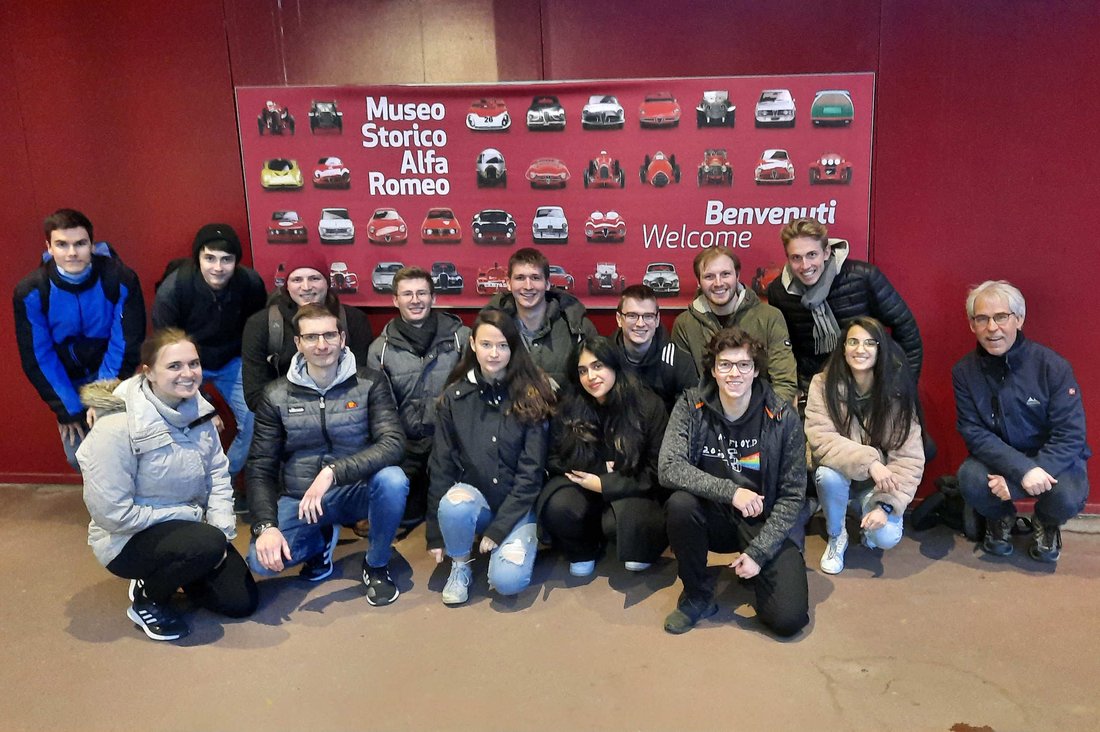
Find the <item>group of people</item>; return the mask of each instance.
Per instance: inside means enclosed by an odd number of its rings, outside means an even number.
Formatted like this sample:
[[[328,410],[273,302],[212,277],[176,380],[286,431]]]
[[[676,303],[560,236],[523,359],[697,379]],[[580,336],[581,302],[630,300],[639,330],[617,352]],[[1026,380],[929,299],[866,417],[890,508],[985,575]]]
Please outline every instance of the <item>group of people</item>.
[[[643,284],[625,288],[616,311],[617,331],[601,337],[574,296],[549,287],[549,260],[534,247],[515,250],[508,263],[508,291],[493,297],[468,328],[456,315],[436,309],[433,278],[420,267],[405,267],[393,277],[395,316],[375,339],[363,312],[341,305],[329,287],[326,264],[312,253],[288,263],[285,283],[269,296],[257,274],[241,264],[241,241],[227,224],[209,224],[198,230],[190,259],[173,263],[155,293],[152,336],[145,338],[145,306],[137,277],[109,245],[94,243],[92,223],[76,210],[62,209],[45,219],[46,255],[14,291],[16,330],[24,371],[56,415],[65,456],[83,473],[91,547],[111,573],[130,580],[128,616],[152,639],[173,640],[188,634],[188,624],[169,601],[180,589],[201,606],[237,618],[254,612],[258,596],[255,580],[300,565],[300,578],[316,582],[331,576],[342,526],[368,538],[361,569],[367,603],[387,606],[401,594],[388,568],[398,530],[423,520],[429,554],[450,566],[441,601],[452,606],[468,601],[476,558],[484,556],[490,588],[506,596],[528,587],[540,542],[560,547],[574,577],[590,576],[608,546],[628,572],[644,572],[671,546],[684,589],[663,627],[683,634],[717,610],[707,551],[739,553],[729,567],[752,585],[759,620],[780,637],[798,633],[810,620],[803,544],[806,521],[819,504],[829,535],[820,570],[833,575],[844,570],[850,512],[867,548],[890,549],[902,537],[905,512],[923,476],[927,446],[916,382],[923,356],[919,329],[903,299],[876,266],[857,260],[814,219],[792,220],[780,233],[788,262],[762,298],[742,283],[739,257],[724,246],[702,250],[693,262],[700,294],[666,332],[655,293]],[[1036,497],[1031,558],[1056,563],[1062,550],[1059,526],[1082,510],[1088,493],[1084,415],[1079,387],[1066,360],[1023,336],[1024,296],[1006,281],[988,281],[972,289],[965,306],[978,346],[953,369],[959,428],[970,454],[957,474],[965,499],[988,521],[982,549],[1000,557],[1011,553],[1017,499]],[[246,557],[235,551],[234,484],[243,484],[252,535]],[[218,434],[227,425],[199,390],[205,384],[222,396],[236,424],[236,440],[224,452]]]

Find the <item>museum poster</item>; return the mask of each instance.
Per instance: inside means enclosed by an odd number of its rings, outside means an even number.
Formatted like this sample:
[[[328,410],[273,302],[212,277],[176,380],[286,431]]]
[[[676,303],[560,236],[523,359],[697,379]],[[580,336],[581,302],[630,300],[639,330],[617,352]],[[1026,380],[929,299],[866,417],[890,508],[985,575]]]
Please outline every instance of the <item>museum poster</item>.
[[[847,239],[853,257],[867,257],[874,75],[848,74],[619,80],[480,85],[333,87],[243,87],[236,90],[254,265],[271,288],[283,280],[288,259],[308,249],[330,264],[330,283],[350,305],[391,305],[392,274],[402,265],[417,265],[432,273],[441,305],[478,306],[505,286],[505,265],[512,251],[528,245],[542,249],[551,263],[551,285],[570,290],[592,308],[614,307],[624,285],[650,284],[668,306],[685,306],[696,293],[691,261],[702,248],[723,244],[738,252],[743,284],[772,278],[783,259],[778,229],[792,217],[813,216],[827,224],[831,237]]]

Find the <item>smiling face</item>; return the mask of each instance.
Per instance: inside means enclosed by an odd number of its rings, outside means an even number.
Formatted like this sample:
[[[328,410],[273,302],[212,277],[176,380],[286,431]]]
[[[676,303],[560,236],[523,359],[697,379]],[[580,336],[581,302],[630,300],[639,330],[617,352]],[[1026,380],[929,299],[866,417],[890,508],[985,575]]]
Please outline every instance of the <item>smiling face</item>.
[[[200,251],[198,259],[200,271],[207,284],[214,290],[219,290],[225,287],[234,273],[236,265],[236,256],[228,252],[204,246]]]
[[[66,229],[55,229],[50,232],[50,237],[46,244],[47,250],[52,257],[59,270],[71,275],[78,275],[84,272],[90,265],[92,261],[92,244],[87,230],[82,226]]]
[[[758,373],[749,350],[743,346],[742,347],[726,349],[717,354],[711,373],[716,382],[722,402],[737,403],[751,396],[752,384]],[[742,369],[746,369],[747,373],[742,373]]]
[[[610,367],[598,360],[593,353],[585,349],[581,352],[578,362],[578,375],[581,386],[600,403],[604,403],[608,395],[615,385],[617,377],[616,372]]]
[[[289,297],[299,306],[313,303],[322,304],[327,296],[328,288],[328,281],[321,272],[311,268],[298,268],[289,273],[285,284]]]
[[[659,324],[657,301],[652,299],[637,299],[628,297],[623,300],[620,311],[616,313],[616,321],[623,334],[624,338],[627,342],[640,350],[645,348],[652,340]]]
[[[400,281],[395,290],[393,297],[393,303],[398,310],[401,318],[406,322],[415,324],[421,323],[430,315],[431,309],[435,302],[435,298],[431,291],[429,282],[421,278],[405,278]]]
[[[785,247],[787,259],[793,274],[807,287],[814,285],[820,279],[830,254],[818,239],[803,236],[792,239]]]
[[[848,329],[845,339],[844,358],[853,375],[858,380],[861,375],[871,375],[877,360],[879,345],[869,331],[858,325],[853,325]]]
[[[345,344],[345,334],[339,331],[339,323],[335,316],[327,315],[319,318],[310,317],[300,319],[298,325],[299,333],[294,339],[297,348],[310,367],[323,370],[335,367]]]
[[[974,314],[970,320],[971,331],[975,333],[979,345],[992,356],[1002,356],[1011,349],[1024,322],[1024,318],[1012,312],[1008,302],[1003,296],[994,294],[984,294],[976,298],[974,306]],[[997,324],[996,317],[1004,318],[1005,322]]]
[[[195,396],[202,382],[202,370],[196,347],[189,341],[181,341],[163,347],[159,352],[152,366],[143,366],[142,370],[154,394],[166,404],[174,408],[185,399]]]
[[[511,351],[506,338],[499,328],[483,322],[470,337],[470,343],[474,351],[483,378],[489,381],[495,381],[501,378],[504,374],[511,357]]]
[[[723,311],[732,306],[733,299],[736,293],[738,281],[734,262],[730,257],[723,255],[712,258],[699,273],[699,284],[703,294],[713,309],[721,314],[729,314]]]
[[[508,278],[508,288],[515,300],[518,308],[529,310],[535,309],[545,303],[545,297],[549,284],[541,268],[534,264],[522,263],[516,263],[512,268]]]

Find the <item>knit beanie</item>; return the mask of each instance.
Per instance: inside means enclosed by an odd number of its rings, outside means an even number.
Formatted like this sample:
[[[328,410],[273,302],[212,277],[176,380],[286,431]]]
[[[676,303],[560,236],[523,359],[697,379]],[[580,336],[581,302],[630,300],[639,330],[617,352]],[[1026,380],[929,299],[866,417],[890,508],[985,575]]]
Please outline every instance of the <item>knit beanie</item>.
[[[320,254],[311,250],[307,250],[302,252],[298,252],[288,258],[286,264],[285,275],[288,279],[296,269],[310,269],[315,270],[327,279],[330,272],[329,264],[325,260]]]
[[[196,234],[193,245],[193,260],[198,265],[199,255],[204,247],[232,254],[235,258],[236,263],[240,263],[242,255],[242,248],[240,240],[234,229],[227,224],[219,223],[211,223],[203,226]]]

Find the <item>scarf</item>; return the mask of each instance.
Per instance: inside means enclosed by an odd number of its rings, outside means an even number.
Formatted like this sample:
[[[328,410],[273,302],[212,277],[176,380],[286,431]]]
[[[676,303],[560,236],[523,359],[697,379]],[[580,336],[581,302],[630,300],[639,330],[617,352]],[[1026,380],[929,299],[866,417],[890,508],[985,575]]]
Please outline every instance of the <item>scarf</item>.
[[[425,356],[435,340],[438,324],[438,314],[431,311],[420,327],[415,326],[403,320],[400,316],[393,321],[396,329],[409,343],[414,354],[421,358]]]
[[[813,285],[807,287],[791,272],[789,263],[785,268],[790,279],[794,294],[801,295],[801,304],[809,310],[813,318],[814,354],[831,353],[836,347],[839,339],[840,327],[826,299],[837,274],[837,269],[831,260],[825,260],[823,273]]]

